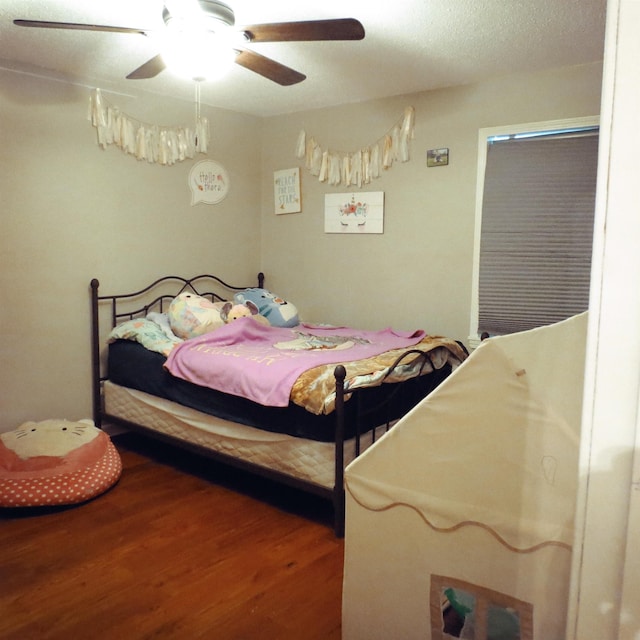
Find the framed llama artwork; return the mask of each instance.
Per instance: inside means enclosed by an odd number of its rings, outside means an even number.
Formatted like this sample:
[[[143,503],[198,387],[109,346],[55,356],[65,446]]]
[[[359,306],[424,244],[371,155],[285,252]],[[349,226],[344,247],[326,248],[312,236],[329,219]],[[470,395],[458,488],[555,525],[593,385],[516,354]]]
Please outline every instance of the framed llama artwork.
[[[325,194],[325,233],[354,233],[358,234],[371,233],[379,234],[383,233],[384,212],[384,192],[367,192],[363,193],[355,193]]]

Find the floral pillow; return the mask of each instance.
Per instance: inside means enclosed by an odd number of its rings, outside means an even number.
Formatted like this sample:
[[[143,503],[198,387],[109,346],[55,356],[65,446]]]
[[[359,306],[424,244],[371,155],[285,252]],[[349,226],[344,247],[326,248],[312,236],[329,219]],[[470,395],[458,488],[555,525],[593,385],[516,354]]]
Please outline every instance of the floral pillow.
[[[113,342],[119,339],[133,340],[141,344],[148,349],[162,354],[167,356],[174,346],[184,341],[176,336],[171,337],[164,331],[160,325],[146,318],[137,318],[126,321],[116,326],[110,333],[108,337],[108,342]]]
[[[221,312],[225,302],[212,302],[206,298],[193,293],[183,292],[173,299],[168,311],[169,323],[174,334],[181,338],[186,339],[202,335],[223,326],[225,322],[221,316]]]

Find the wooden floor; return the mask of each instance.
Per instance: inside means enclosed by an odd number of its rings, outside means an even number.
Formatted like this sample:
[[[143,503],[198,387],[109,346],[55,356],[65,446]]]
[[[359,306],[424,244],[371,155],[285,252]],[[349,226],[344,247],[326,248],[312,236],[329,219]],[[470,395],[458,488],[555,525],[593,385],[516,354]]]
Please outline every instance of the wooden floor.
[[[343,541],[334,537],[330,503],[135,437],[126,435],[113,438],[123,458],[124,472],[118,484],[108,492],[84,505],[45,511],[0,510],[0,637],[4,640],[154,638],[197,639],[323,640],[340,639]]]

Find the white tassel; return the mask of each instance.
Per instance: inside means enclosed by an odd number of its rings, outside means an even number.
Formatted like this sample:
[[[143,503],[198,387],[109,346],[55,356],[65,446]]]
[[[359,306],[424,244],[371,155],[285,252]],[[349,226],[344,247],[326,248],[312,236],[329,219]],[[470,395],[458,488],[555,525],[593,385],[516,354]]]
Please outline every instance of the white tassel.
[[[350,157],[347,155],[345,155],[342,160],[342,180],[345,186],[349,186],[351,184],[350,179],[351,172],[350,167]]]
[[[126,126],[125,131],[125,137],[126,151],[131,154],[135,154],[136,127],[132,121],[126,118],[125,123]]]
[[[329,162],[329,176],[328,180],[329,184],[334,185],[339,185],[341,180],[341,159],[339,155],[334,153],[330,155]]]
[[[392,139],[390,135],[386,135],[384,139],[383,145],[382,164],[383,169],[387,169],[391,167],[393,162],[392,155]]]
[[[146,137],[144,127],[139,127],[137,131],[136,138],[136,151],[135,155],[138,160],[146,159]]]
[[[369,184],[371,180],[370,165],[370,148],[365,148],[362,153],[362,180],[364,184]]]
[[[159,134],[157,126],[153,126],[147,130],[146,136],[147,142],[147,147],[148,151],[147,158],[149,163],[154,163],[158,162],[159,152],[158,146],[159,142]]]
[[[164,129],[160,131],[159,142],[159,156],[158,160],[161,164],[166,165],[168,161],[167,154],[167,149],[166,132]]]
[[[400,135],[400,127],[397,125],[392,128],[392,162],[397,161],[399,157]]]
[[[351,159],[351,170],[350,181],[351,183],[360,187],[362,183],[362,152],[357,150],[353,155]]]
[[[305,156],[306,150],[306,134],[304,130],[301,130],[299,134],[298,139],[296,145],[296,149],[295,153],[296,157],[301,159]]]
[[[167,132],[167,138],[168,152],[169,164],[173,164],[177,161],[178,157],[178,144],[177,133],[175,130],[169,129]]]
[[[307,142],[305,146],[306,153],[305,162],[307,169],[311,170],[313,162],[313,158],[314,152],[316,145],[314,138],[310,138]]]
[[[328,177],[328,169],[329,155],[328,151],[323,151],[321,159],[321,163],[318,178],[320,182],[325,182]]]
[[[104,126],[98,126],[97,129],[97,135],[98,145],[104,149],[105,149],[107,145],[106,132],[106,127]]]
[[[375,144],[372,149],[370,160],[370,168],[371,178],[375,179],[379,178],[381,174],[380,151],[380,144]]]
[[[99,129],[99,135],[101,134],[103,148],[105,148],[107,144],[113,144],[114,140],[113,132],[114,126],[113,122],[114,118],[113,110],[110,108],[106,109],[104,124]]]
[[[312,175],[318,176],[320,181],[328,181],[332,186],[343,182],[344,186],[368,184],[382,175],[383,170],[390,169],[396,160],[407,162],[410,158],[410,140],[414,139],[415,109],[410,105],[404,111],[403,115],[385,135],[374,143],[356,152],[327,153],[323,151],[313,137],[309,138],[304,130],[300,131],[296,143],[296,157],[305,159],[305,165]]]
[[[99,89],[94,89],[90,96],[87,116],[91,123],[96,128],[98,145],[104,149],[108,144],[114,144],[123,151],[134,156],[139,160],[146,160],[151,163],[157,162],[167,165],[193,157],[196,152],[207,153],[210,136],[209,123],[207,117],[197,117],[195,130],[183,127],[159,127],[155,125],[147,125],[121,112],[115,107],[105,102]]]
[[[106,123],[106,118],[104,105],[102,99],[102,95],[99,89],[95,89],[90,96],[89,119],[94,127],[99,128],[103,128]]]
[[[118,112],[112,112],[112,131],[113,143],[121,149],[122,133],[122,115]]]
[[[186,147],[185,152],[185,158],[193,158],[196,152],[196,144],[198,136],[194,131],[189,128],[185,129],[185,143]]]
[[[310,171],[312,175],[317,176],[319,175],[321,167],[323,152],[321,146],[314,146],[311,162],[311,166]]]
[[[414,138],[414,131],[415,111],[413,107],[407,107],[405,110],[404,120],[401,129],[399,148],[399,157],[402,162],[407,162],[410,158],[409,141]]]

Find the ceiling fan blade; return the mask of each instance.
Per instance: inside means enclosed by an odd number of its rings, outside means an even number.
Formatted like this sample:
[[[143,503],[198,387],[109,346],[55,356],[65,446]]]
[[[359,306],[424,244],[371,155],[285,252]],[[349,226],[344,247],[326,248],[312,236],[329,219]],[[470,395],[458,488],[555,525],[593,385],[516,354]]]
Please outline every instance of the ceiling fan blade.
[[[365,34],[364,28],[358,20],[351,18],[337,19],[275,23],[246,26],[241,28],[251,42],[316,41],[345,40],[362,40]]]
[[[160,55],[157,55],[152,58],[126,76],[127,79],[149,79],[156,76],[166,68],[166,66]]]
[[[115,26],[86,24],[59,22],[42,21],[32,20],[17,19],[12,22],[17,26],[26,27],[30,27],[52,29],[58,29],[107,32],[124,33],[147,35],[147,31],[141,29]]]
[[[303,81],[306,77],[305,75],[271,59],[250,50],[239,50],[235,60],[237,64],[258,74],[283,86],[289,86]]]

